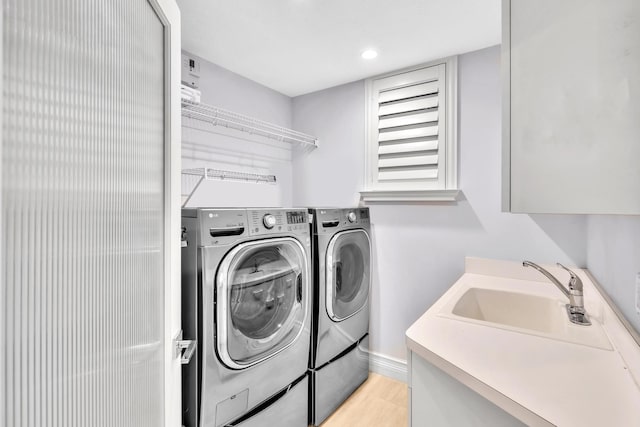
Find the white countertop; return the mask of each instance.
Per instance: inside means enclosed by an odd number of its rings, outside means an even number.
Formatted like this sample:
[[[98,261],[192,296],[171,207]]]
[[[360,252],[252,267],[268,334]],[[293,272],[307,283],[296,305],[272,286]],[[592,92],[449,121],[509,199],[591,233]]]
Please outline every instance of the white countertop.
[[[476,287],[503,290],[525,289],[533,294],[553,298],[566,302],[563,294],[540,273],[530,268],[523,268],[521,263],[468,258],[464,275],[420,318],[407,331],[407,344],[410,350],[427,360],[528,425],[587,426],[640,426],[640,348],[593,284],[585,271],[573,269],[584,283],[585,307],[593,322],[601,324],[611,344],[611,350],[564,342],[553,339],[443,316],[444,309],[466,288]],[[554,266],[543,266],[555,274]]]

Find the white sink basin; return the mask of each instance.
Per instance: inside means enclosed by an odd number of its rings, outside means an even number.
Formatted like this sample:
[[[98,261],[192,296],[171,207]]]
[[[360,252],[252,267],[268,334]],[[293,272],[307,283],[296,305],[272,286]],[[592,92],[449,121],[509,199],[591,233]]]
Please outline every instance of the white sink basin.
[[[447,317],[479,324],[547,338],[609,350],[613,349],[601,325],[592,318],[592,326],[575,325],[569,321],[564,302],[559,300],[517,292],[471,287],[444,307],[441,315]]]

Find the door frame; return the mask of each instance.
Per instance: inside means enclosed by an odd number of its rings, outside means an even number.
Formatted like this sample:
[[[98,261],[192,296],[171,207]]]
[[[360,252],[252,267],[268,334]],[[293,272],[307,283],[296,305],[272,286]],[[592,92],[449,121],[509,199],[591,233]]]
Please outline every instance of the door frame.
[[[180,205],[181,147],[181,112],[180,95],[181,73],[181,25],[180,12],[175,0],[147,0],[155,11],[164,26],[165,66],[165,141],[164,224],[165,228],[164,251],[164,371],[164,424],[168,427],[177,427],[182,425],[181,365],[179,357],[176,357],[175,341],[181,330],[181,257],[180,236],[181,218]]]
[[[0,379],[0,415],[1,419],[6,413],[6,387],[5,368],[6,364],[5,359],[5,350],[7,347],[5,332],[6,325],[5,322],[5,315],[0,316],[0,350]],[[2,190],[2,157],[3,139],[2,141],[3,118],[4,114],[0,114],[0,242],[4,242],[4,238],[2,234],[3,228],[1,224],[3,223]],[[5,307],[5,299],[6,285],[4,282],[3,262],[0,262],[0,307]],[[0,19],[0,69],[4,69],[3,57],[4,35],[4,19]],[[0,75],[0,105],[4,105],[3,92],[3,86],[4,78]],[[0,260],[4,256],[2,247],[4,246],[0,244]]]

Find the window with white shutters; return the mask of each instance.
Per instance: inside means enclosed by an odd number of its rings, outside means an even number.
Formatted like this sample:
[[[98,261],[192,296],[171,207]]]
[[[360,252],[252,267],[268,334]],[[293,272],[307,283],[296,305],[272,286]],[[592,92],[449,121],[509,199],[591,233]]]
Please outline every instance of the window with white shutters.
[[[364,201],[410,200],[454,200],[457,194],[456,147],[455,130],[456,116],[456,58],[450,58],[432,64],[367,80],[367,131],[366,188],[361,193]]]

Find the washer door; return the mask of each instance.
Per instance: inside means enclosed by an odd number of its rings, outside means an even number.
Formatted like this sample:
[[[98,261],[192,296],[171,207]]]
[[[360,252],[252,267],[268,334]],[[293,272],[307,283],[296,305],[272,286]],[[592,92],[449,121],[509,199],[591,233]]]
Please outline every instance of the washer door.
[[[370,242],[368,234],[363,230],[351,230],[336,234],[329,242],[326,257],[326,302],[327,312],[330,318],[335,321],[341,321],[355,314],[365,306],[368,299],[371,269],[370,256]]]
[[[308,305],[307,289],[308,273],[307,259],[302,245],[294,238],[278,238],[241,244],[230,251],[221,263],[217,276],[216,344],[219,357],[229,368],[240,369],[253,365],[281,351],[293,343],[299,336],[303,329]]]

